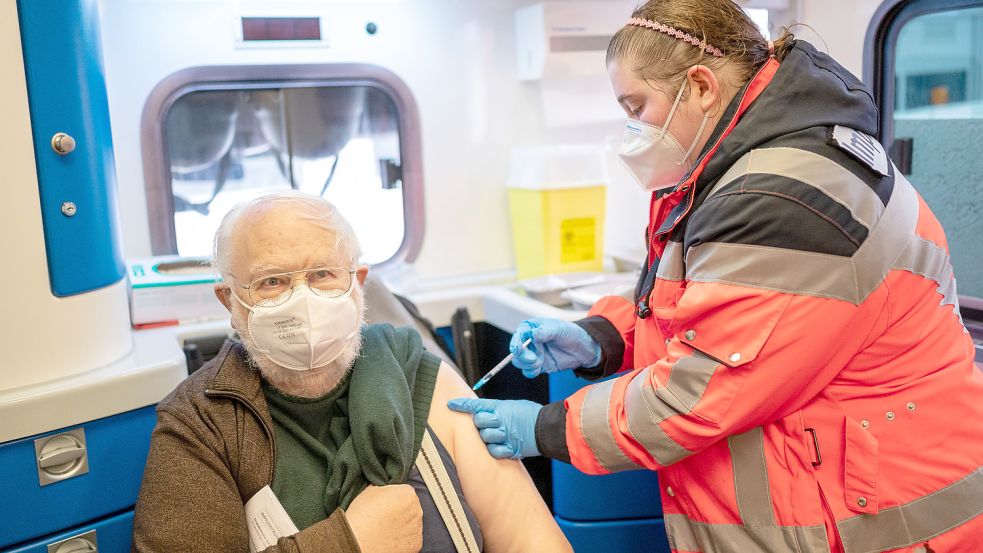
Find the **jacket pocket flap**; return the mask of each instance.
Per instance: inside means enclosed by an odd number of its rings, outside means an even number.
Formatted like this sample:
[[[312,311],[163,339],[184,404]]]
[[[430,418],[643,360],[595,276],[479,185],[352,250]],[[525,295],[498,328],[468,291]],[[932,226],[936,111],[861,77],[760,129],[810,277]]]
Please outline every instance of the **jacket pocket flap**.
[[[853,419],[845,418],[844,486],[845,501],[848,508],[855,512],[872,514],[878,512],[877,479],[878,451],[878,441],[870,432]]]
[[[774,330],[791,298],[787,295],[776,292],[715,283],[692,283],[677,305],[674,328],[678,339],[689,346],[700,351],[731,368],[747,364],[755,360]]]

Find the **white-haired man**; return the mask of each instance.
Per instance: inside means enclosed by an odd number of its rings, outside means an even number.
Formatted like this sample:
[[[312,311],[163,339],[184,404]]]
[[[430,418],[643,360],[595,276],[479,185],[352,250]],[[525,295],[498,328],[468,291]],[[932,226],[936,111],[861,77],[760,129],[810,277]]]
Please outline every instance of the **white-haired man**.
[[[242,343],[228,342],[218,357],[199,370],[158,405],[158,418],[134,520],[135,552],[209,551],[247,551],[248,533],[243,504],[268,484],[301,531],[264,550],[268,552],[352,552],[455,551],[454,536],[470,527],[479,551],[571,551],[520,463],[496,460],[488,456],[471,420],[446,410],[447,399],[471,393],[455,371],[424,350],[416,332],[384,325],[364,325],[363,284],[368,268],[357,266],[358,246],[352,230],[332,205],[320,198],[296,193],[280,193],[252,201],[228,213],[216,234],[215,261],[224,278],[214,291],[228,310]],[[414,463],[428,428],[463,506],[464,520],[446,526]]]

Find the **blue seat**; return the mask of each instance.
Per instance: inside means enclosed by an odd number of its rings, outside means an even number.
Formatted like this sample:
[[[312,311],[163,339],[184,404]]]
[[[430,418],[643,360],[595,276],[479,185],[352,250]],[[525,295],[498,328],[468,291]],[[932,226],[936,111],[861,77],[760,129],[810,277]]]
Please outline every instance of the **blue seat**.
[[[556,520],[573,547],[576,553],[670,553],[663,520],[659,518],[653,519],[589,522],[580,522],[570,521],[557,516]]]
[[[670,551],[665,532],[657,472],[651,471],[633,471],[600,476],[586,475],[567,463],[553,461],[553,506],[557,521],[576,551],[596,553],[614,552],[623,553],[666,553]],[[576,377],[570,370],[549,375],[550,401],[561,401],[591,382]]]

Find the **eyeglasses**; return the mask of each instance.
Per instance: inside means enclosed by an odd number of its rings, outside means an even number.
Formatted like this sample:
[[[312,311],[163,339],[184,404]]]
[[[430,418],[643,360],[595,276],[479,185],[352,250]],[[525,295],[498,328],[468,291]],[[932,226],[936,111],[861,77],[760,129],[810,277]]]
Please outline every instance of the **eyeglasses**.
[[[295,287],[294,283],[295,275],[301,275],[303,284],[305,284],[317,295],[333,298],[341,297],[349,292],[352,288],[356,271],[352,269],[335,267],[327,267],[301,270],[267,275],[258,278],[246,285],[237,284],[242,288],[247,290],[248,296],[252,304],[261,307],[269,307],[283,304],[290,298]]]

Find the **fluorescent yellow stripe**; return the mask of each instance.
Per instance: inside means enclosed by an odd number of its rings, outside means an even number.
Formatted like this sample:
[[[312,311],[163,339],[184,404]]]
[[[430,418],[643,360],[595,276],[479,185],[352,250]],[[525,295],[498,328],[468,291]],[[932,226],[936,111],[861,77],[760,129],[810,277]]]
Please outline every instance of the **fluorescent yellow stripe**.
[[[684,279],[686,274],[683,256],[682,243],[670,241],[666,245],[663,254],[660,258],[657,270],[657,278],[670,281],[680,281]]]
[[[837,525],[846,553],[863,553],[904,548],[927,540],[964,523],[983,513],[983,466],[960,480],[928,495],[905,504],[881,510],[877,513],[860,515],[841,521]]]
[[[684,515],[676,514],[668,514],[664,516],[670,547],[675,551],[709,553],[782,553],[786,552],[807,553],[829,553],[829,547],[824,525],[808,526],[785,526],[753,527],[725,524],[713,524],[694,521]]]
[[[805,150],[786,147],[754,149],[734,163],[718,182],[723,184],[714,187],[710,195],[717,193],[723,186],[751,174],[766,174],[790,178],[813,187],[848,210],[855,219],[869,229],[873,228],[883,213],[885,208],[880,198],[864,181],[836,162],[821,155]]]
[[[665,419],[659,416],[647,404],[643,397],[643,375],[638,375],[629,383],[626,399],[627,423],[629,431],[633,438],[647,450],[660,465],[667,466],[677,462],[694,453],[683,447],[665,433],[658,423]]]
[[[721,282],[810,296],[833,298],[860,304],[881,284],[913,237],[918,215],[918,203],[914,188],[899,174],[889,204],[866,240],[852,257],[840,256],[773,247],[726,243],[704,243],[690,248],[685,255],[687,280],[701,282]]]
[[[743,523],[749,526],[776,526],[772,504],[764,451],[764,438],[762,428],[758,427],[742,434],[730,436],[728,442],[732,457],[736,497]]]
[[[580,423],[582,435],[596,458],[602,467],[610,472],[641,469],[642,467],[631,461],[617,445],[611,430],[609,416],[611,395],[616,380],[608,380],[591,386],[583,403]]]
[[[941,305],[953,305],[956,315],[961,318],[956,290],[956,284],[948,252],[934,243],[919,236],[913,236],[895,263],[894,268],[908,271],[934,281],[939,285],[937,290],[942,296]]]
[[[628,385],[626,401],[627,421],[629,432],[655,459],[659,464],[665,466],[675,463],[693,453],[668,436],[658,424],[673,416],[684,416],[689,414],[702,397],[719,363],[697,350],[692,355],[678,359],[672,369],[666,385],[653,387],[646,384],[650,373],[642,372],[635,376]]]

